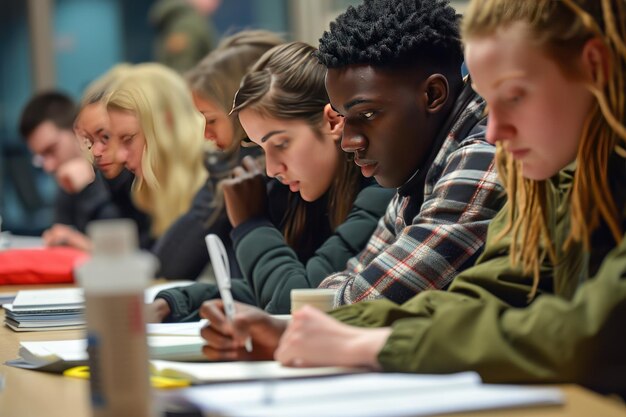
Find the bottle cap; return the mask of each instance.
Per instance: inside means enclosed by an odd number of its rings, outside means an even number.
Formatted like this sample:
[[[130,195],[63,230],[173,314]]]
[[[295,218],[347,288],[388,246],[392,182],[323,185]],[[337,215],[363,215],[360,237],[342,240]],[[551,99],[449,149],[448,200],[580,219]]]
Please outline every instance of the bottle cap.
[[[137,228],[136,223],[129,219],[112,219],[108,220],[99,220],[90,222],[87,226],[87,233],[92,241],[93,249],[93,253],[97,255],[111,255],[116,256],[134,253],[138,248]]]

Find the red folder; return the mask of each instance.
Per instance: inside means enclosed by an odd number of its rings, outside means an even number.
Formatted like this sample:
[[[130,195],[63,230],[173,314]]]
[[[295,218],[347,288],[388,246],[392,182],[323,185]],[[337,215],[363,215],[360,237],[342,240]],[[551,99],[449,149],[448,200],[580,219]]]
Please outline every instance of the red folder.
[[[67,247],[48,247],[50,248],[27,249],[12,249],[0,251],[0,285],[23,284],[43,284],[70,283],[74,282],[74,268],[89,258],[89,254],[78,249]]]

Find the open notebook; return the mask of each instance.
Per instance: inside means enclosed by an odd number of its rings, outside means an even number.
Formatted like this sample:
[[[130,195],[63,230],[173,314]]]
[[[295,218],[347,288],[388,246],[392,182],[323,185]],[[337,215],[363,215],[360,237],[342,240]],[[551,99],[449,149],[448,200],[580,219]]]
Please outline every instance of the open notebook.
[[[482,384],[477,374],[469,373],[446,375],[431,375],[367,373],[362,374],[324,377],[289,381],[263,381],[209,385],[159,393],[159,401],[166,410],[170,404],[206,415],[221,415],[235,417],[259,417],[263,416],[284,417],[298,416],[303,417],[343,417],[347,416],[372,417],[397,416],[427,416],[450,413],[543,405],[561,405],[565,399],[559,389],[516,386]]]
[[[154,359],[185,361],[199,361],[206,360],[201,351],[205,341],[199,336],[200,328],[206,324],[206,320],[193,323],[159,324],[148,324],[147,328],[150,357]],[[50,372],[61,372],[72,367],[87,364],[86,339],[76,339],[74,340],[45,341],[21,342],[18,354],[21,358],[5,362],[7,365]]]

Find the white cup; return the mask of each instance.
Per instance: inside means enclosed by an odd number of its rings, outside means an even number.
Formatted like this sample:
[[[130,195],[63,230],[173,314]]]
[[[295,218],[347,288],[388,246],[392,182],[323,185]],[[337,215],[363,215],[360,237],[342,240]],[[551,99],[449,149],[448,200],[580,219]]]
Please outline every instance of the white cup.
[[[332,310],[334,306],[335,295],[337,291],[336,289],[316,288],[308,288],[306,289],[292,289],[290,294],[291,300],[291,313],[293,313],[305,305],[309,305],[325,312]]]

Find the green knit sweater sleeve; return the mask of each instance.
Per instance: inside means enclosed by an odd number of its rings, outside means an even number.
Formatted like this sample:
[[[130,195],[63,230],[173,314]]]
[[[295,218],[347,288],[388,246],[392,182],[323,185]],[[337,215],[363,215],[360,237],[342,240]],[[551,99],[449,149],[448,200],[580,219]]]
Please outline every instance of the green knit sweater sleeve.
[[[273,314],[284,314],[290,312],[290,289],[301,288],[316,288],[323,279],[330,274],[344,269],[348,260],[359,253],[365,245],[385,210],[395,190],[384,189],[376,185],[372,185],[365,188],[359,193],[347,218],[322,245],[316,250],[314,255],[304,264],[298,260],[296,253],[288,246],[279,230],[270,226],[263,226],[253,229],[240,239],[236,246],[236,255],[244,276],[251,285],[259,306]]]

